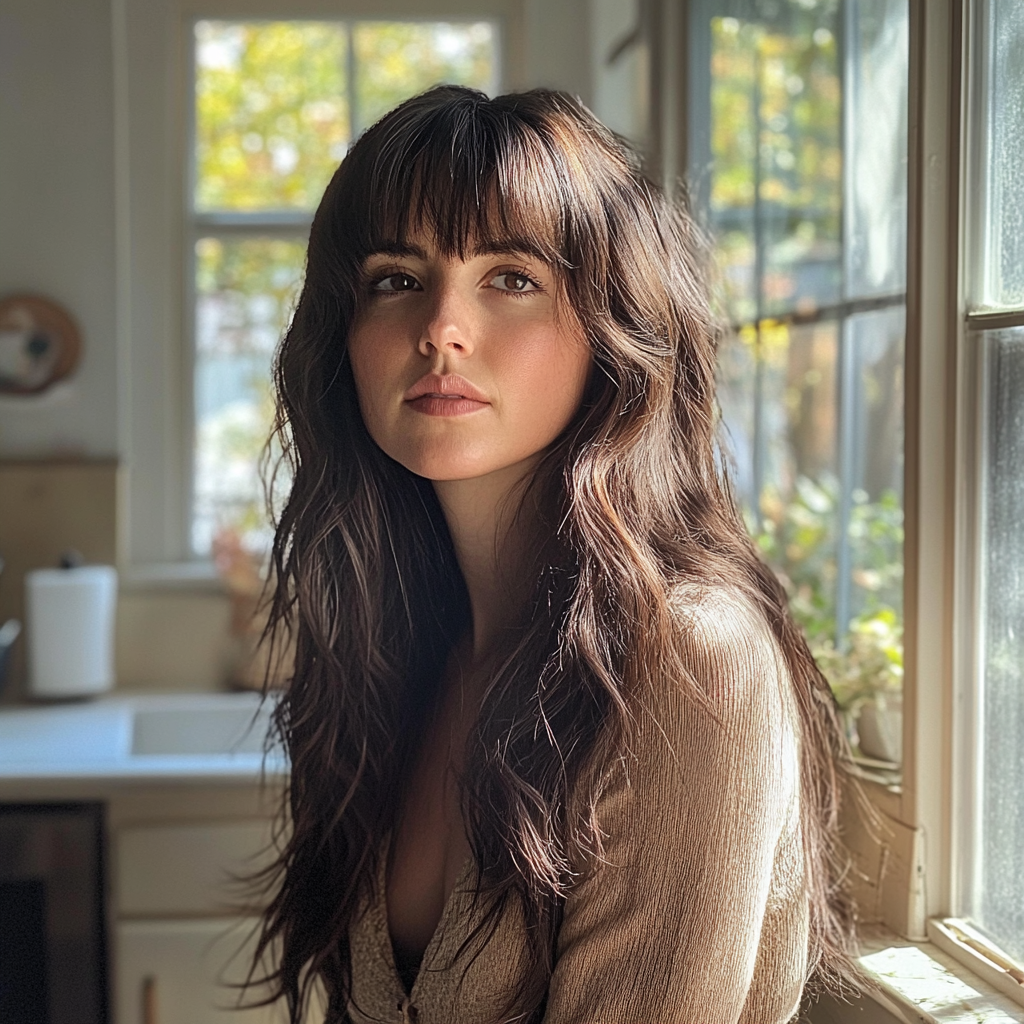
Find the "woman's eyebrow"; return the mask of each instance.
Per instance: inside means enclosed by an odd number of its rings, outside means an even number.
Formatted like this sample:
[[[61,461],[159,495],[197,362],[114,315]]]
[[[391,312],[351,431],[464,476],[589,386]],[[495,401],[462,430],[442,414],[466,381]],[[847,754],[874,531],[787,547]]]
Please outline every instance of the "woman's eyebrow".
[[[422,247],[409,243],[386,242],[365,256],[364,263],[374,257],[411,258],[427,261],[428,255]]]
[[[511,237],[507,238],[498,238],[476,242],[472,247],[470,255],[475,257],[490,255],[524,256],[537,259],[545,263],[549,262],[549,257],[531,240],[523,238]]]

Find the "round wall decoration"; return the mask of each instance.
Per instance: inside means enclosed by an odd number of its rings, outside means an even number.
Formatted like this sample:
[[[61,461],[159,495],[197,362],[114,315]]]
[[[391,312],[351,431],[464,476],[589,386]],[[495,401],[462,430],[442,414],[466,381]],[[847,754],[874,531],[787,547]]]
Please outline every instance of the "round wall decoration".
[[[40,296],[21,294],[0,300],[0,393],[25,395],[41,392],[73,372],[80,358],[81,338],[77,324],[68,312],[57,304]]]

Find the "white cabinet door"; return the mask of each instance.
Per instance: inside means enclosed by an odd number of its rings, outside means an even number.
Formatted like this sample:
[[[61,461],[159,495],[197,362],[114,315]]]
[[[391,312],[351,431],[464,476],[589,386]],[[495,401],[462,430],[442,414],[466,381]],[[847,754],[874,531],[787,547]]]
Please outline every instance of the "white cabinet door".
[[[116,1024],[286,1024],[287,1018],[283,1004],[238,1010],[239,1001],[251,1002],[253,995],[231,987],[246,978],[252,946],[253,920],[160,920],[120,921],[116,926]]]

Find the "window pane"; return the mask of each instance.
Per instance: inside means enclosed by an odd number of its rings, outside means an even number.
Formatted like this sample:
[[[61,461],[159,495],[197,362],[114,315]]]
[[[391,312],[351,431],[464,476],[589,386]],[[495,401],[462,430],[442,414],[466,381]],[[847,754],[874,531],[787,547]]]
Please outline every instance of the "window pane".
[[[252,550],[265,549],[268,539],[262,492],[258,472],[260,455],[269,435],[273,416],[271,370],[274,351],[291,313],[303,267],[305,244],[299,240],[206,237],[196,243],[197,290],[194,386],[195,420],[195,459],[192,546],[196,554],[208,554],[215,533],[224,527],[236,531]]]
[[[694,63],[710,61],[710,90],[703,92],[691,73],[691,152],[694,195],[704,196],[716,246],[724,311],[737,331],[720,354],[720,400],[727,439],[734,453],[736,486],[757,542],[789,592],[792,609],[853,724],[862,706],[878,695],[894,710],[902,677],[903,292],[906,276],[908,37],[908,0],[692,0],[690,34]],[[882,297],[888,302],[882,309],[858,313],[857,302]],[[892,761],[897,753],[874,754]]]
[[[331,22],[266,22],[236,23],[205,21],[196,23],[196,159],[195,206],[200,210],[314,209],[333,171],[345,153],[351,136],[346,87],[347,38],[344,24]]]
[[[986,180],[988,210],[980,212],[985,222],[984,279],[980,304],[992,307],[1014,307],[1024,305],[1024,5],[1017,0],[988,0],[987,44],[988,78],[983,90],[983,131],[987,136],[982,149],[984,156],[982,172]]]
[[[355,118],[357,134],[403,100],[436,84],[444,82],[470,86],[486,91],[494,91],[497,66],[494,27],[489,23],[359,22],[353,27],[356,62],[356,89]]]
[[[847,87],[845,97],[850,135],[847,143],[846,268],[846,298],[900,294],[905,289],[906,269],[907,201],[908,32],[909,16],[907,0],[848,0],[846,10]]]
[[[759,547],[787,587],[794,610],[813,643],[833,639],[835,628],[838,481],[837,476],[837,367],[839,332],[835,321],[806,326],[763,326],[759,334],[753,327],[733,336],[723,348],[719,371],[719,393],[725,431],[724,442],[735,460],[737,490]]]
[[[840,298],[841,272],[840,237],[842,200],[841,85],[838,61],[836,4],[812,2],[798,5],[749,3],[728,6],[748,10],[749,20],[732,16],[711,18],[711,144],[710,222],[718,240],[728,315],[736,322],[823,306]]]
[[[847,456],[840,474],[848,477],[842,490],[850,495],[847,509],[842,510],[849,547],[848,559],[844,554],[840,571],[848,574],[848,585],[840,588],[840,606],[837,615],[841,633],[851,620],[902,619],[903,563],[903,506],[904,342],[905,316],[903,306],[851,317],[844,327],[850,379],[843,392],[849,397],[850,416],[843,415],[843,430],[850,432],[842,446]]]
[[[1024,679],[1024,471],[1024,328],[987,334],[984,345],[987,384],[983,530],[983,676],[981,690],[981,832],[975,910],[977,922],[1017,959],[1024,961],[1024,874],[1021,870],[1021,852],[1024,848]]]

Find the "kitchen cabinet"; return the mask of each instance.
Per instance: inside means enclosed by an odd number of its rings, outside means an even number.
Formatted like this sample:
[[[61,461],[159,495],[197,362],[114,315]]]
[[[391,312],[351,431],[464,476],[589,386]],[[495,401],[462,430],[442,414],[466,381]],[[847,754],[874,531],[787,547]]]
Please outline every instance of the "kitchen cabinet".
[[[253,1006],[260,990],[241,990],[250,967],[260,907],[240,880],[271,860],[271,831],[269,818],[237,821],[148,822],[127,824],[113,830],[114,878],[115,1024],[287,1024],[284,1005]]]
[[[119,1024],[288,1024],[284,1005],[238,1009],[246,1003],[245,995],[235,986],[245,978],[255,919],[207,919],[119,921],[116,926],[115,952],[116,978],[115,1021]]]

